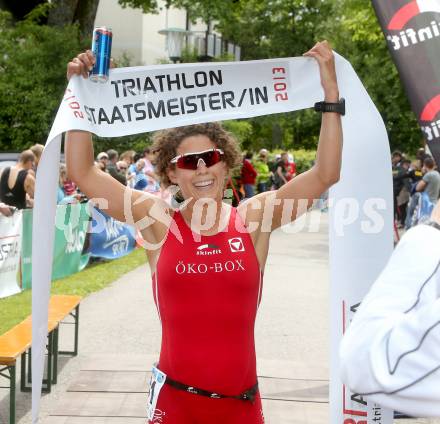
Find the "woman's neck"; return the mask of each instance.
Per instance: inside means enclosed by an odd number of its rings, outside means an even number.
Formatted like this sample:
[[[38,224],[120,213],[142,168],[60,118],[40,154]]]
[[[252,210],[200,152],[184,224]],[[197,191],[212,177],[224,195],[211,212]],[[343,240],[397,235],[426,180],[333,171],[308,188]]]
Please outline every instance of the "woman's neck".
[[[216,234],[224,228],[226,227],[229,216],[230,207],[221,200],[210,199],[212,200],[205,202],[189,202],[181,211],[182,216],[192,230],[197,233],[204,234]]]

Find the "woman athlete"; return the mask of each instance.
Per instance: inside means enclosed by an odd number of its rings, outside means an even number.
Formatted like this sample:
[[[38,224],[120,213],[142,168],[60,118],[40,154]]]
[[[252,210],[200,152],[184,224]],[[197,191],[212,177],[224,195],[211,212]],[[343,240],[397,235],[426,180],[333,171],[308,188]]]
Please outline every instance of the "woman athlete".
[[[99,204],[115,219],[137,225],[142,234],[152,275],[154,297],[162,327],[162,342],[159,363],[153,369],[148,406],[148,422],[168,424],[262,424],[264,419],[257,382],[254,337],[254,324],[262,290],[262,278],[268,251],[270,234],[278,227],[294,220],[340,178],[342,139],[341,119],[338,113],[323,113],[316,162],[312,169],[298,176],[277,190],[260,194],[234,208],[222,201],[225,185],[230,170],[241,163],[241,157],[234,139],[216,123],[202,124],[166,130],[156,134],[153,149],[157,151],[157,171],[164,185],[177,185],[183,201],[177,211],[159,197],[127,188],[95,166],[91,134],[83,131],[71,131],[67,134],[65,152],[69,176],[90,199],[100,199]],[[337,103],[339,96],[333,53],[328,43],[324,40],[303,55],[317,59],[326,102]],[[92,53],[88,51],[78,55],[67,65],[67,77],[79,75],[86,76],[94,61]]]

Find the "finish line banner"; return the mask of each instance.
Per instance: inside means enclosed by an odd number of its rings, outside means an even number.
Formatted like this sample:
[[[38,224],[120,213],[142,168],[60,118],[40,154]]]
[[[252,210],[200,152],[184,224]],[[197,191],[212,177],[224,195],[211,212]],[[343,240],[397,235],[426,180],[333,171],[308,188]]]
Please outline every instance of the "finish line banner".
[[[413,110],[416,115],[429,147],[439,167],[440,167],[440,0],[372,0],[375,11],[387,41],[390,52],[398,70]]]
[[[33,288],[32,423],[36,424],[38,420],[43,370],[55,222],[55,192],[57,185],[62,133],[72,129],[89,131],[104,137],[115,137],[198,123],[259,116],[308,108],[324,98],[317,61],[310,58],[301,57],[243,62],[180,64],[116,69],[111,71],[107,84],[97,84],[79,77],[72,78],[62,100],[41,159],[36,183],[33,234]],[[336,68],[341,96],[346,99],[347,113],[342,119],[344,142],[341,180],[331,190],[330,194],[337,207],[330,209],[331,343],[331,423],[354,422],[381,422],[385,424],[392,421],[392,414],[365,399],[361,399],[344,387],[339,378],[338,349],[344,327],[342,305],[357,305],[385,265],[393,247],[392,220],[392,188],[390,154],[386,130],[381,117],[351,66],[345,59],[336,54]],[[372,231],[365,231],[365,224],[372,209],[383,225]],[[375,163],[375,172],[371,174],[371,163]],[[45,240],[45,249],[41,249],[41,240]],[[344,220],[344,232],[339,230]]]

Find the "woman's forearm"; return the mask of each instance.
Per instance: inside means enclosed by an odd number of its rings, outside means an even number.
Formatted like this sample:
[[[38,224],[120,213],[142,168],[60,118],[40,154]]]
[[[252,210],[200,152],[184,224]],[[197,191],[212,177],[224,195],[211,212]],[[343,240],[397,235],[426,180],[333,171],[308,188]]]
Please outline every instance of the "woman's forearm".
[[[70,131],[66,133],[65,150],[65,156],[67,169],[69,178],[77,184],[81,186],[81,182],[86,178],[89,173],[94,167],[94,154],[91,133],[84,131]]]
[[[318,177],[322,182],[324,186],[330,186],[339,180],[340,174],[342,150],[342,132],[341,117],[338,113],[332,112],[326,112],[322,114],[321,130],[317,152],[316,164],[314,168]],[[328,41],[318,42],[311,50],[310,50],[303,55],[313,57],[317,60],[319,67],[321,83],[325,97],[325,102],[334,103],[339,102],[339,91],[334,60],[334,56]]]
[[[341,116],[337,113],[332,112],[322,113],[322,121],[319,141],[315,166],[321,179],[327,184],[331,185],[339,181],[342,158],[342,150],[343,138],[341,120]]]

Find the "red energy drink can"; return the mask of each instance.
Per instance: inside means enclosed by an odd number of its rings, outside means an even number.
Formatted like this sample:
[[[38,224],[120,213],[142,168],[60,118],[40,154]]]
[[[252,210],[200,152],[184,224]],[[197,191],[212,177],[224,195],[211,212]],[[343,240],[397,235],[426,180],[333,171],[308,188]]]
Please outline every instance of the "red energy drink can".
[[[111,52],[112,40],[112,32],[111,28],[103,27],[96,27],[93,32],[92,51],[95,57],[95,64],[89,75],[90,80],[94,82],[107,82],[109,75]]]

